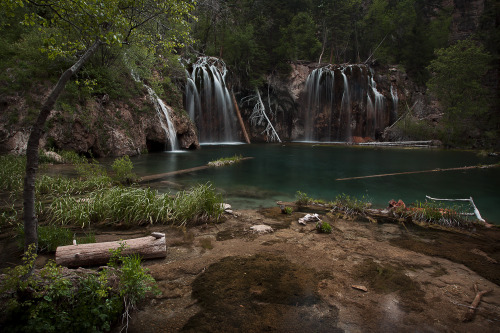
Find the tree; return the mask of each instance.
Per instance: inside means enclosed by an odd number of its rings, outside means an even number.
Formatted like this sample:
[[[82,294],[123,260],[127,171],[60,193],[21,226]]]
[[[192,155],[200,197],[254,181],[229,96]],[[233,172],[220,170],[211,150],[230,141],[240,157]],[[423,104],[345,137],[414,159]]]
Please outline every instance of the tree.
[[[24,208],[25,252],[33,244],[37,245],[37,227],[38,223],[35,211],[35,181],[38,164],[38,155],[39,141],[47,118],[66,84],[74,74],[78,72],[93,54],[100,48],[108,48],[115,45],[122,46],[124,52],[128,45],[136,44],[147,48],[152,52],[168,51],[180,46],[183,38],[187,36],[189,30],[187,21],[194,6],[191,0],[167,0],[163,1],[145,0],[41,0],[37,1],[25,0],[0,0],[0,13],[12,16],[19,10],[24,11],[24,20],[21,24],[38,27],[45,46],[42,50],[51,59],[63,58],[72,59],[73,65],[63,73],[43,103],[36,121],[31,130],[26,152],[27,160],[23,194]]]
[[[432,60],[428,68],[431,71],[432,75],[427,84],[430,91],[434,93],[442,104],[445,110],[445,119],[449,124],[458,129],[463,126],[470,127],[470,121],[475,122],[489,110],[489,97],[490,93],[487,88],[482,85],[481,81],[488,70],[492,59],[489,53],[485,51],[484,47],[470,39],[466,39],[458,42],[450,47],[436,50],[437,59]]]
[[[305,12],[300,12],[292,18],[291,22],[286,28],[282,29],[282,37],[280,43],[281,52],[287,55],[288,58],[292,60],[312,60],[319,56],[321,48],[321,44],[316,37],[316,26],[311,16]]]

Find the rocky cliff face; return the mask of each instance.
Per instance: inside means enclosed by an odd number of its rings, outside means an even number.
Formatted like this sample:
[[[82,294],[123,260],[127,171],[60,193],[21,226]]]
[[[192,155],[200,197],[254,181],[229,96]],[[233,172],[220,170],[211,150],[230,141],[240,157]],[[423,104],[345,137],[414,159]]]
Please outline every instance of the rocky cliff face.
[[[168,138],[160,123],[165,122],[164,116],[157,113],[145,90],[142,95],[125,100],[112,100],[106,95],[87,100],[82,105],[76,101],[72,106],[61,102],[56,109],[52,111],[46,124],[45,132],[41,140],[40,148],[49,148],[69,150],[73,150],[79,153],[91,154],[96,157],[130,155],[135,155],[148,151],[157,151],[165,149]],[[35,101],[35,105],[43,99],[43,92],[47,93],[49,85],[45,86],[40,86],[37,92],[32,92],[22,96],[12,96],[2,97],[0,104],[0,152],[17,153],[24,153],[26,148],[31,126],[37,115],[36,107],[26,105],[28,100]],[[194,149],[199,147],[195,128],[184,111],[176,111],[171,115],[175,126],[180,147],[186,149]]]

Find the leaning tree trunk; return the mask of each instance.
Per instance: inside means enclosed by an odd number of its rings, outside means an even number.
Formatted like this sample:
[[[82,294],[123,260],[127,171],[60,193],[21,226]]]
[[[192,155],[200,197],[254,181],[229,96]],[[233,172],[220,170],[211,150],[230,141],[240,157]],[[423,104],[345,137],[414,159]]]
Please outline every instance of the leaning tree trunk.
[[[56,85],[52,90],[42,106],[40,112],[36,121],[32,128],[27,145],[26,158],[26,171],[23,196],[24,202],[24,224],[25,240],[24,249],[26,253],[32,243],[37,249],[38,244],[37,229],[38,223],[35,211],[35,181],[39,158],[38,154],[39,142],[45,122],[59,96],[72,75],[76,73],[89,58],[93,54],[94,54],[100,45],[100,41],[96,41],[79,59],[73,66],[65,71],[61,76]]]

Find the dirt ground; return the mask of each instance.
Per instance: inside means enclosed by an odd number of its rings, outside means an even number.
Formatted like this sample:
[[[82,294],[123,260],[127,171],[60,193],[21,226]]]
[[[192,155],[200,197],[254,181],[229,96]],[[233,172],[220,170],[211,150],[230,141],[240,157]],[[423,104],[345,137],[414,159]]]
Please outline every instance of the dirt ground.
[[[128,332],[403,332],[500,332],[500,232],[498,228],[473,230],[469,232],[453,233],[394,223],[375,223],[359,220],[347,220],[320,211],[320,218],[332,224],[332,234],[318,234],[313,223],[303,226],[296,221],[306,213],[298,211],[286,216],[277,208],[237,211],[223,223],[202,225],[185,230],[163,226],[154,226],[138,229],[102,229],[96,231],[97,242],[141,237],[155,231],[166,232],[167,254],[166,259],[148,260],[143,262],[157,282],[161,294],[145,301],[133,312]],[[482,298],[472,321],[464,322],[463,318],[475,297],[474,284],[481,290],[492,290]],[[1,241],[0,255],[3,263],[16,251],[12,242]],[[249,227],[262,224],[272,226],[272,233],[254,233]],[[40,256],[36,265],[40,266],[53,256]],[[367,292],[352,286],[365,287]],[[118,324],[114,331],[121,331]]]
[[[389,223],[385,224],[337,219],[322,212],[321,217],[333,225],[332,234],[318,234],[313,223],[301,227],[296,221],[306,213],[295,212],[291,215],[281,215],[278,208],[238,211],[221,224],[200,226],[184,231],[172,228],[158,227],[124,233],[122,238],[139,236],[152,230],[165,232],[167,239],[167,257],[162,260],[151,260],[144,263],[158,283],[161,295],[148,300],[133,313],[128,332],[383,332],[394,331],[443,332],[500,332],[500,266],[500,231],[476,230],[472,233],[451,233]],[[483,297],[472,321],[464,322],[463,318],[475,296],[475,283],[479,290],[492,290]],[[275,230],[271,233],[260,234],[251,232],[250,227],[259,224],[269,225]],[[116,237],[115,233],[99,237],[111,238]],[[352,285],[365,287],[367,291],[356,289]]]

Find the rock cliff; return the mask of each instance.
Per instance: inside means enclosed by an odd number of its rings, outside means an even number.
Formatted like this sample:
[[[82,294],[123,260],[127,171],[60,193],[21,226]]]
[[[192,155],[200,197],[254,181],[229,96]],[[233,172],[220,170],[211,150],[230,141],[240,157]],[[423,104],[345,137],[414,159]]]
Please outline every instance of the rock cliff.
[[[148,151],[156,151],[165,149],[168,138],[161,124],[165,121],[164,116],[156,112],[154,106],[148,96],[144,88],[138,96],[116,100],[110,99],[108,95],[90,98],[82,102],[74,101],[75,104],[59,103],[49,116],[40,147],[69,150],[73,150],[79,153],[90,154],[96,157],[130,155],[135,155]],[[50,88],[50,84],[39,86],[36,90],[22,95],[2,97],[0,101],[0,152],[21,153],[25,151],[30,131],[30,127],[38,115],[36,107]],[[194,149],[199,147],[195,128],[186,113],[182,110],[175,110],[171,116],[175,126],[180,147],[184,149]]]

